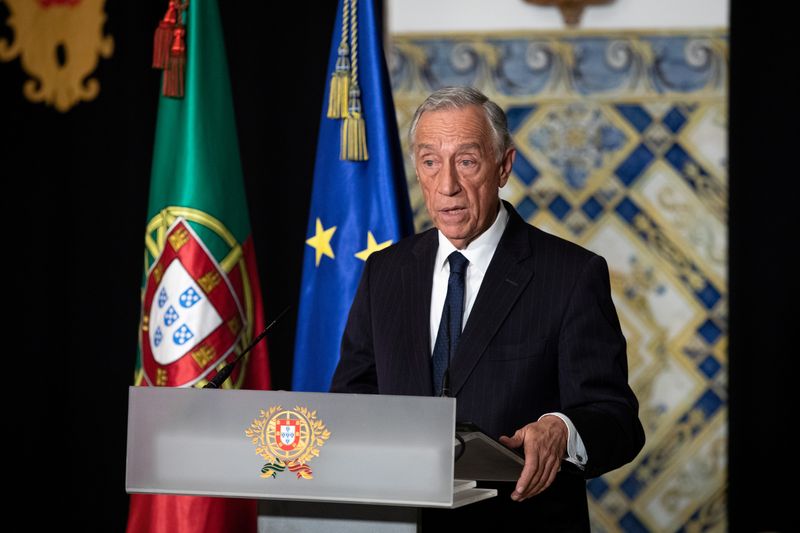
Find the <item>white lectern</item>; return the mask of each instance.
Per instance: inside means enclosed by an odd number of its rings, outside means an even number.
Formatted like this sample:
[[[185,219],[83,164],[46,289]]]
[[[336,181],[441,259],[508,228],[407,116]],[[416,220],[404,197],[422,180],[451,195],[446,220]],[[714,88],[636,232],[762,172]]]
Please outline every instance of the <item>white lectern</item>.
[[[453,480],[454,464],[455,399],[447,398],[259,391],[131,387],[129,393],[126,488],[129,493],[152,493],[254,498],[260,500],[259,532],[268,527],[269,531],[417,531],[418,507],[454,508],[496,496],[496,490],[475,488],[475,481]]]

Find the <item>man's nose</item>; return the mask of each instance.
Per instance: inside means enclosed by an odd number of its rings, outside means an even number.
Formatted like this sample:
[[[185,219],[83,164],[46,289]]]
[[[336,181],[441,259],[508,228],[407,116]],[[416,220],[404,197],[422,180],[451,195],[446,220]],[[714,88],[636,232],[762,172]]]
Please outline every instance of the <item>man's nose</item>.
[[[452,196],[459,193],[461,189],[459,181],[459,177],[456,168],[455,162],[451,161],[447,161],[443,170],[440,174],[439,184],[437,189],[439,193],[448,196]]]

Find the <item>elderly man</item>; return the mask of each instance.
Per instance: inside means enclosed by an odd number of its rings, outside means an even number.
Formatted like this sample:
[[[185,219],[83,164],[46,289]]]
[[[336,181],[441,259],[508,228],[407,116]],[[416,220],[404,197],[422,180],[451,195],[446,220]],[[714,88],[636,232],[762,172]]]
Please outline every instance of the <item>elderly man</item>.
[[[368,258],[342,340],[341,360],[333,378],[332,391],[411,395],[450,395],[457,399],[457,419],[470,421],[507,446],[524,450],[525,464],[518,482],[495,500],[466,507],[464,513],[479,513],[498,524],[534,519],[538,531],[586,531],[589,527],[584,477],[595,477],[631,461],[645,443],[638,416],[638,403],[627,382],[626,346],[612,300],[606,262],[598,255],[528,225],[499,195],[512,170],[515,152],[503,111],[475,88],[455,87],[435,91],[417,110],[410,131],[410,145],[417,176],[435,228],[406,239]],[[457,520],[458,510],[448,516]],[[562,460],[572,464],[562,469]]]

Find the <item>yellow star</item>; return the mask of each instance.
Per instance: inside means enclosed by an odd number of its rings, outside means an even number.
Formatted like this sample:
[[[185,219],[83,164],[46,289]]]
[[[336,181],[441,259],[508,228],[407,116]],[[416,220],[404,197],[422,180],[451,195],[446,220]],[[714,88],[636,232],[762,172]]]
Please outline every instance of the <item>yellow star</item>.
[[[306,243],[316,250],[316,266],[319,266],[322,255],[325,255],[334,260],[334,254],[330,244],[330,241],[337,228],[336,226],[326,229],[324,229],[319,217],[316,220],[316,232],[314,236],[306,240]]]
[[[369,256],[374,252],[379,251],[386,248],[392,244],[393,240],[388,240],[378,244],[375,239],[371,231],[368,231],[368,241],[367,248],[355,254],[355,256],[365,262]]]

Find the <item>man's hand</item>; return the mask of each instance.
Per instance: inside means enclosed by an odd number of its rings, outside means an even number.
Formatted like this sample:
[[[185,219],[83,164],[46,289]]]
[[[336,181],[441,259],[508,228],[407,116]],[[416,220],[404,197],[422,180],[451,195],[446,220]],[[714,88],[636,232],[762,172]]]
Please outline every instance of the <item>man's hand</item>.
[[[516,448],[523,446],[525,458],[525,464],[515,489],[511,496],[514,501],[521,501],[543,491],[553,482],[560,467],[561,458],[565,457],[568,437],[568,430],[566,424],[559,418],[555,416],[545,416],[539,421],[531,423],[516,431],[512,437],[503,436],[499,439],[501,443],[510,448]]]

